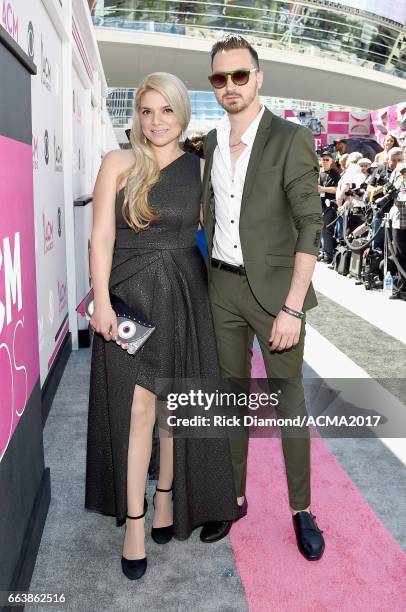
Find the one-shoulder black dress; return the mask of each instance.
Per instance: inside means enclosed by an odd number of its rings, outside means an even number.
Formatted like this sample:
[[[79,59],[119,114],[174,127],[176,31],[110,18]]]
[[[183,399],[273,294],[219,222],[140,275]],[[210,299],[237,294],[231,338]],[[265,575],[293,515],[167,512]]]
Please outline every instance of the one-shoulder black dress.
[[[143,318],[156,326],[156,330],[137,354],[131,356],[113,341],[107,342],[98,333],[93,336],[90,381],[87,442],[85,507],[116,517],[118,527],[125,522],[127,511],[127,460],[131,407],[134,388],[137,384],[157,394],[156,379],[203,378],[219,375],[218,360],[211,312],[207,292],[207,275],[205,263],[196,244],[201,195],[200,160],[193,154],[185,153],[161,170],[159,181],[150,191],[149,202],[161,217],[145,231],[135,232],[122,218],[123,190],[118,191],[116,199],[116,238],[109,287]],[[208,521],[236,519],[237,509],[229,443],[227,439],[187,439],[174,437],[174,534],[177,539],[186,539],[194,528]]]

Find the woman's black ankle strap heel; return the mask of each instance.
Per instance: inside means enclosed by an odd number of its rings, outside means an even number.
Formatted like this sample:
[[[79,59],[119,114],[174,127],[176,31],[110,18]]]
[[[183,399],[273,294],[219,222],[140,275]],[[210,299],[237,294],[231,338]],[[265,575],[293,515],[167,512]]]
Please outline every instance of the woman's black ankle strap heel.
[[[158,544],[166,544],[172,539],[173,535],[173,523],[172,525],[157,528],[153,527],[151,529],[151,536],[154,541]],[[155,497],[157,492],[163,492],[168,493],[173,490],[173,486],[169,489],[164,489],[156,487],[156,490],[153,497],[153,505],[155,509]],[[172,498],[173,500],[173,493]]]
[[[132,580],[140,579],[144,574],[147,568],[147,558],[138,559],[130,560],[122,556],[121,560],[122,570],[126,577]],[[141,515],[137,516],[131,516],[127,514],[127,518],[135,520],[143,518],[146,514],[148,506],[146,499],[144,497],[144,511]]]

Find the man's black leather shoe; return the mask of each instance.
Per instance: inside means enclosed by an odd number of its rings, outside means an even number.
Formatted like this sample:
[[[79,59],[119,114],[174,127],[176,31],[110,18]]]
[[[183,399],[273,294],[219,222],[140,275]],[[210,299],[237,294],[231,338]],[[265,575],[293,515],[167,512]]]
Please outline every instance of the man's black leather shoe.
[[[307,560],[315,560],[320,559],[323,554],[325,546],[324,539],[322,535],[323,531],[319,529],[314,519],[316,518],[311,512],[301,511],[292,516],[298,547],[300,551]]]
[[[243,504],[239,507],[238,514],[237,518],[233,521],[212,521],[205,523],[200,533],[200,541],[207,543],[212,543],[218,541],[223,538],[227,536],[230,530],[233,523],[246,516],[248,507],[247,498],[245,497]]]

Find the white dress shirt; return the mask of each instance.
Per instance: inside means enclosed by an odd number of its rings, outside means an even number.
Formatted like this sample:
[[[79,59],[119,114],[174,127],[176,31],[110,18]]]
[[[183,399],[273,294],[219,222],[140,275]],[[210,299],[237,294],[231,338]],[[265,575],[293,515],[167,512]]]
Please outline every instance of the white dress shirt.
[[[266,108],[262,106],[260,111],[242,135],[241,140],[246,146],[235,162],[235,173],[233,178],[229,142],[231,128],[227,113],[217,128],[217,145],[214,152],[211,174],[211,180],[213,188],[215,201],[215,228],[213,242],[212,257],[233,265],[244,265],[239,232],[239,224],[241,201],[247,168],[258,126]]]

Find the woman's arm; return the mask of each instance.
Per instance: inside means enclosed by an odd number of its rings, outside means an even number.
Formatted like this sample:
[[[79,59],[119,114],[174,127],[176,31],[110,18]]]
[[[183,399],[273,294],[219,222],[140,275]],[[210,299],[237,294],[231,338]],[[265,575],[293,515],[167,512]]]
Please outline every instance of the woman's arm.
[[[106,340],[115,338],[117,331],[117,322],[115,314],[111,306],[108,287],[111,270],[113,250],[115,239],[115,205],[117,176],[121,170],[120,163],[120,151],[110,151],[103,159],[96,181],[93,193],[93,222],[91,236],[90,261],[90,269],[94,294],[94,313],[90,323],[96,332],[101,333]]]

